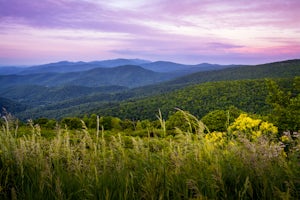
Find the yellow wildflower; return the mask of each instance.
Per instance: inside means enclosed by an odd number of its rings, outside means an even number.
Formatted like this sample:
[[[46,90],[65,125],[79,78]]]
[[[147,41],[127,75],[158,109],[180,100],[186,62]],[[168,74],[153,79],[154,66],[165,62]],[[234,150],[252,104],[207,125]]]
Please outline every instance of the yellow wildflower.
[[[280,137],[280,140],[285,143],[288,142],[290,141],[288,140],[290,140],[288,136],[284,135]]]
[[[278,128],[276,127],[271,123],[262,121],[261,119],[254,119],[250,117],[246,114],[241,114],[229,128],[230,129],[227,130],[232,131],[233,135],[237,135],[241,133],[246,134],[249,139],[255,140],[261,136],[264,135],[269,135],[267,136],[273,135],[273,136],[277,134],[278,132]]]

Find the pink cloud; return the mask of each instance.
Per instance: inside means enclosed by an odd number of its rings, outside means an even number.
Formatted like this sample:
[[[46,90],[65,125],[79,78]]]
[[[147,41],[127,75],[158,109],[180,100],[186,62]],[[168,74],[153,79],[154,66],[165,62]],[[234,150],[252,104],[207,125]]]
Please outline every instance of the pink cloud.
[[[226,1],[222,0],[203,0],[199,1],[195,0],[179,1],[174,2],[173,0],[163,0],[158,4],[154,4],[152,9],[153,13],[160,13],[159,17],[164,16],[175,21],[181,22],[182,17],[187,16],[196,16],[200,19],[206,20],[208,19],[215,19],[214,23],[225,26],[248,26],[259,25],[291,27],[295,25],[299,25],[299,20],[290,20],[292,19],[300,19],[300,14],[299,10],[300,6],[300,1],[292,0],[267,0],[263,1],[259,0],[253,0],[249,1],[237,0]],[[151,5],[149,9],[151,13]]]
[[[33,60],[37,57],[52,59],[101,59],[101,57],[126,56],[144,56],[148,59],[154,60],[166,58],[181,59],[185,61],[211,61],[215,55],[216,61],[233,62],[244,59],[249,63],[255,57],[259,60],[265,58],[284,58],[299,57],[300,29],[300,1],[292,0],[267,0],[263,1],[257,0],[248,1],[238,0],[225,1],[219,0],[189,0],[183,1],[163,0],[145,1],[134,6],[130,10],[130,3],[123,9],[120,5],[116,8],[103,2],[76,0],[0,0],[0,45],[0,52],[2,56],[0,63],[8,59]],[[65,30],[69,34],[63,34]]]

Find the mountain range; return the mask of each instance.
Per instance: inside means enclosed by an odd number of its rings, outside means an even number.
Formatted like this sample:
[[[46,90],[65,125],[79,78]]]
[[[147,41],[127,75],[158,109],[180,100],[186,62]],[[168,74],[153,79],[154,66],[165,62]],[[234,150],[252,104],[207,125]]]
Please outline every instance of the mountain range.
[[[96,68],[85,71],[61,73],[55,72],[36,73],[30,74],[22,74],[4,75],[0,76],[0,88],[4,88],[21,85],[37,85],[51,87],[63,85],[77,85],[93,87],[105,86],[114,85],[118,85],[128,87],[136,87],[155,83],[164,81],[169,80],[177,76],[171,73],[160,73],[148,70],[136,65],[127,65],[123,66],[109,68]]]
[[[117,110],[120,105],[126,105],[126,102],[137,102],[141,99],[153,99],[150,101],[155,101],[155,96],[168,96],[171,92],[180,91],[188,86],[201,84],[206,82],[227,81],[251,79],[278,78],[292,78],[296,76],[300,76],[300,60],[290,60],[259,65],[220,65],[204,63],[196,65],[187,65],[165,61],[160,61],[154,62],[137,59],[117,59],[109,60],[88,62],[71,62],[65,61],[43,65],[24,68],[25,67],[0,67],[0,106],[5,108],[22,119],[41,117],[47,117],[60,118],[66,116],[84,114],[82,113],[96,112],[100,113],[105,110]]]
[[[119,59],[108,60],[85,62],[80,61],[78,62],[61,61],[59,62],[46,64],[42,65],[38,65],[29,67],[20,67],[14,66],[4,67],[0,67],[0,75],[18,74],[22,75],[27,74],[33,74],[53,72],[62,73],[73,72],[77,72],[90,70],[96,68],[111,68],[120,66],[131,65],[136,65],[155,72],[170,72],[181,71],[187,73],[199,71],[203,71],[219,69],[236,66],[234,65],[221,65],[205,63],[198,64],[194,65],[190,65],[182,64],[166,61],[157,61],[153,62],[145,60],[139,59],[123,59],[119,58]]]

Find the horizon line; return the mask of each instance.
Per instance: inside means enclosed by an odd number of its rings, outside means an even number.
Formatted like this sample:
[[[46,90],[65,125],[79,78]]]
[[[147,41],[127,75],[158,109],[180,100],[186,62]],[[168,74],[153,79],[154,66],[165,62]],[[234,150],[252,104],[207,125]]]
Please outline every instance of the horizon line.
[[[205,62],[205,61],[192,64],[185,63],[181,62],[177,62],[169,60],[153,60],[138,58],[124,58],[121,57],[117,58],[104,59],[96,60],[91,60],[87,61],[79,60],[62,60],[46,62],[42,63],[30,64],[0,64],[0,67],[18,67],[22,68],[40,66],[44,65],[55,64],[64,62],[73,63],[81,63],[79,62],[85,63],[100,62],[104,61],[123,60],[137,60],[146,61],[145,63],[165,62],[167,62],[184,65],[198,65],[202,64],[221,65],[248,65],[250,66],[267,64],[281,62],[293,60],[299,60],[300,58],[284,59],[276,60],[254,64],[237,63],[225,64],[215,63],[209,62]]]

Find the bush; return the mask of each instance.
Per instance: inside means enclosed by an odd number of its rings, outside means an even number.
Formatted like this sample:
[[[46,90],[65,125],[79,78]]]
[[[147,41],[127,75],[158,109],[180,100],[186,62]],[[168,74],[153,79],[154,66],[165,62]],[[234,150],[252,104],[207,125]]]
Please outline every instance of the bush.
[[[261,119],[254,119],[250,117],[246,114],[241,114],[235,121],[228,129],[230,133],[231,133],[236,137],[241,134],[243,135],[250,140],[254,141],[258,139],[259,137],[264,136],[268,138],[273,139],[278,138],[278,128],[271,123],[262,121]]]
[[[78,129],[82,129],[83,125],[82,121],[78,118],[74,118],[73,116],[73,118],[69,117],[70,118],[66,118],[62,119],[61,123],[63,126],[67,126],[69,129],[73,130]]]
[[[201,119],[202,121],[208,128],[211,132],[216,131],[222,132],[226,131],[230,124],[243,112],[234,107],[231,107],[227,110],[216,110],[212,111],[207,114]]]

